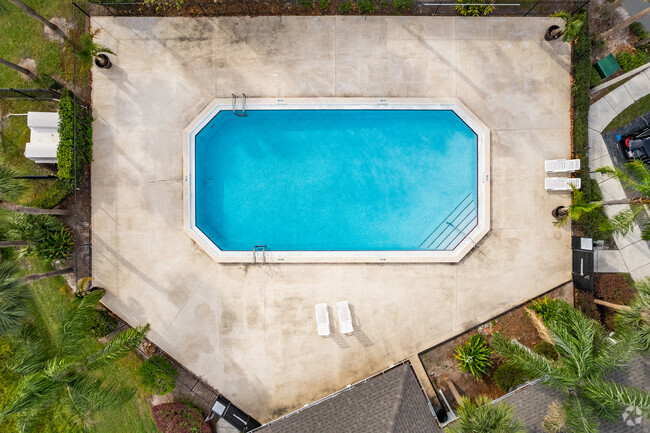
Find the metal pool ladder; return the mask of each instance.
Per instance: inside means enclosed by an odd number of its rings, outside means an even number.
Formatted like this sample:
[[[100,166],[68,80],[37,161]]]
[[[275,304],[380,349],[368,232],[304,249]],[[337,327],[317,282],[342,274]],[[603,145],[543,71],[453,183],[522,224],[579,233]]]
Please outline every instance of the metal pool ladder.
[[[257,253],[260,252],[262,253],[262,264],[266,264],[266,246],[264,245],[258,245],[253,247],[253,259],[252,263],[257,265]]]
[[[233,93],[232,95],[231,93],[232,104],[233,114],[234,114],[239,117],[245,117],[247,116],[245,107],[246,105],[247,96],[243,93],[242,94],[242,107],[241,112],[237,112],[236,106],[237,102],[237,96]]]

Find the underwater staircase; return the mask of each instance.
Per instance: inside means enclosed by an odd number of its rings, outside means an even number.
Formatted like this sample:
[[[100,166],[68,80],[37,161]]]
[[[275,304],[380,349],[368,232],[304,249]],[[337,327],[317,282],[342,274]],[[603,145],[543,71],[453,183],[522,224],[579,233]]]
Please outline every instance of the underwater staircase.
[[[450,250],[456,247],[468,234],[466,229],[474,227],[477,223],[477,207],[470,192],[454,209],[429,235],[420,246],[419,248],[435,250]]]

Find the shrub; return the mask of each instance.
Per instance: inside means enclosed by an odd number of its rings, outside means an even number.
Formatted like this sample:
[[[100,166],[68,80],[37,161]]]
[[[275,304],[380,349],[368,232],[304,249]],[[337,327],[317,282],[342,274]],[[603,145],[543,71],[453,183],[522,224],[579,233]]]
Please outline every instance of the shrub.
[[[89,325],[89,333],[92,337],[96,338],[100,338],[105,337],[115,330],[118,323],[116,319],[111,316],[107,310],[98,309],[91,319]]]
[[[330,0],[319,0],[319,7],[324,10],[329,8],[330,6]]]
[[[36,255],[46,262],[51,262],[55,260],[63,260],[69,258],[74,246],[71,232],[66,228],[63,227],[58,230],[50,231],[43,231],[36,241],[34,248]]]
[[[149,391],[155,394],[164,395],[174,390],[175,388],[175,381],[178,373],[174,368],[172,364],[160,356],[154,355],[143,363],[140,370],[142,385]]]
[[[31,244],[31,248],[25,251],[31,252],[42,260],[49,263],[54,260],[61,260],[69,258],[74,245],[71,232],[56,218],[50,215],[33,215],[14,213],[10,213],[6,221],[7,225],[5,235],[10,238],[28,240]]]
[[[602,79],[599,74],[593,66],[589,76],[590,82],[590,88],[596,87],[602,83]]]
[[[487,345],[486,341],[482,335],[478,334],[473,336],[462,346],[457,346],[453,356],[459,361],[458,365],[462,372],[471,374],[478,381],[486,373],[488,368],[492,366],[490,359],[492,351]]]
[[[341,14],[345,14],[349,13],[352,9],[353,5],[351,1],[352,0],[346,0],[340,4],[339,7],[339,13]]]
[[[648,37],[648,33],[645,28],[643,24],[639,22],[633,22],[633,23],[629,25],[629,29],[632,34],[637,37],[638,40],[642,40]]]
[[[211,433],[210,426],[204,421],[204,417],[200,409],[188,404],[181,402],[174,402],[172,403],[161,404],[152,407],[152,415],[158,429],[163,433]]]
[[[613,237],[611,227],[607,216],[603,207],[599,207],[591,212],[585,214],[580,220],[580,224],[583,234],[587,237],[608,242],[612,241]],[[598,182],[593,178],[589,178],[582,188],[585,194],[585,199],[590,202],[601,201],[603,198]]]
[[[494,8],[493,3],[488,0],[457,0],[458,5],[455,8],[456,12],[464,16],[476,16],[487,15],[493,12]],[[486,4],[484,5],[476,5],[478,4]]]
[[[498,387],[502,390],[506,392],[530,380],[530,378],[525,371],[516,366],[506,363],[500,366],[494,371],[493,378]]]
[[[534,312],[541,317],[541,318],[545,323],[554,313],[556,308],[555,299],[546,297],[534,300],[531,304],[530,309]]]
[[[58,128],[59,136],[59,143],[57,151],[58,167],[58,176],[63,181],[74,184],[75,174],[78,183],[83,173],[83,164],[92,162],[92,119],[88,110],[74,102],[74,98],[71,92],[66,90],[59,102],[59,124]],[[75,137],[76,139],[76,164],[75,161]]]
[[[364,15],[372,14],[375,10],[376,9],[376,5],[374,4],[373,0],[358,0],[358,5],[360,12]]]
[[[171,8],[175,8],[176,10],[180,10],[184,4],[184,0],[142,0],[143,5],[145,5],[154,8],[156,12],[167,9]]]
[[[393,0],[393,5],[397,10],[400,14],[407,11],[408,10],[413,8],[413,0]]]
[[[616,54],[615,58],[621,67],[624,72],[628,72],[647,63],[650,58],[650,54],[644,49],[641,50],[623,51]]]
[[[558,354],[553,344],[546,341],[541,341],[533,347],[533,352],[545,357],[546,358],[553,361],[558,359]]]

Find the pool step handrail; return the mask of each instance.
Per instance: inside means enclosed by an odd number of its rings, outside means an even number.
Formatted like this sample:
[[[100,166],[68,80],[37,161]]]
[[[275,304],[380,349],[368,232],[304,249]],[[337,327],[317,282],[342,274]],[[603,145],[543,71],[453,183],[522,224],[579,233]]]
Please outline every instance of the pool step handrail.
[[[236,109],[237,101],[237,96],[233,93],[232,95],[231,93],[232,106],[233,114],[234,114],[239,117],[245,117],[247,116],[246,111],[246,103],[247,97],[243,92],[242,95],[242,108],[241,112],[237,112],[237,107]]]
[[[455,231],[448,225],[444,222],[453,222],[457,226],[462,226],[462,222],[468,221],[464,228],[477,218],[472,193],[468,193],[450,213],[425,239],[420,245],[420,248],[426,248],[428,249],[443,250],[447,247],[441,248],[443,244],[447,241],[446,246],[452,243],[456,237],[448,238]],[[467,221],[470,216],[474,217]]]
[[[257,253],[261,251],[262,253],[262,264],[266,265],[266,246],[264,245],[257,245],[253,247],[253,259],[252,264],[257,264]]]

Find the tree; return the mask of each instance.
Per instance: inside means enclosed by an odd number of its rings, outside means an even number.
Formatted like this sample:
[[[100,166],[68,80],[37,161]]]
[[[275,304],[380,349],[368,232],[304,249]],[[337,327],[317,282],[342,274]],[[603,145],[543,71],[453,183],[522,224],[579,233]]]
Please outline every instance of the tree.
[[[560,34],[565,42],[572,42],[576,40],[580,32],[580,30],[584,24],[585,18],[585,14],[571,14],[567,12],[559,12],[551,15],[551,17],[561,18],[564,22],[564,27],[557,31],[560,32],[554,34],[557,38]]]
[[[585,215],[597,209],[605,206],[626,204],[630,205],[630,209],[621,212],[609,219],[607,229],[618,235],[623,235],[633,228],[636,223],[637,216],[650,204],[650,169],[641,161],[635,160],[626,164],[624,169],[613,167],[602,167],[595,171],[617,179],[625,186],[630,188],[639,194],[637,197],[603,201],[589,202],[585,200],[582,191],[573,189],[573,203],[568,207],[561,207],[558,211],[558,225],[562,225],[569,220],[579,221]],[[642,227],[642,239],[650,241],[650,222],[645,222]]]
[[[91,68],[94,60],[102,53],[106,53],[115,55],[115,53],[108,48],[93,41],[95,37],[99,32],[99,29],[94,32],[88,33],[81,36],[80,41],[80,45],[75,52],[75,54],[80,63],[80,65],[83,70],[87,70]]]
[[[29,309],[28,302],[31,297],[31,293],[20,280],[16,264],[7,260],[0,262],[0,336],[4,336],[18,331],[29,315]]]
[[[644,280],[636,281],[634,284],[637,293],[631,302],[629,306],[617,306],[616,321],[617,325],[631,329],[638,337],[641,350],[646,353],[650,352],[650,277]]]
[[[7,66],[14,70],[27,76],[32,81],[36,79],[37,78],[35,74],[31,71],[30,70],[20,66],[2,58],[0,58],[0,64]]]
[[[606,39],[614,33],[624,28],[626,28],[632,23],[639,20],[644,17],[650,15],[650,6],[642,11],[627,19],[613,26],[613,27],[599,35],[596,39],[595,42]],[[643,1],[649,1],[645,0]]]
[[[68,35],[59,27],[39,14],[32,8],[20,0],[4,0],[9,2],[20,9],[28,15],[36,19],[52,30],[54,31],[66,41],[69,40]]]
[[[26,193],[28,186],[23,179],[19,179],[19,174],[16,170],[0,161],[0,208],[15,212],[34,215],[68,215],[67,209],[45,209],[29,207],[18,205],[12,202],[20,199]]]
[[[480,396],[473,402],[467,397],[462,397],[457,412],[460,419],[453,424],[448,429],[450,433],[525,433],[525,430],[520,422],[515,421],[512,408],[503,402],[492,404],[487,396]]]
[[[603,327],[563,301],[554,300],[550,302],[550,310],[544,312],[544,319],[531,311],[529,313],[543,340],[553,344],[559,355],[558,360],[553,362],[523,346],[506,338],[500,334],[495,334],[491,343],[498,353],[514,365],[522,369],[532,377],[541,378],[543,383],[565,392],[565,400],[562,406],[568,431],[579,433],[590,433],[598,431],[599,418],[615,421],[628,406],[641,409],[646,416],[650,413],[650,394],[642,390],[617,384],[604,379],[605,375],[617,368],[624,367],[632,358],[637,348],[635,339],[628,333],[618,332],[611,339]]]
[[[65,317],[61,327],[51,334],[37,331],[27,326],[16,339],[16,352],[12,370],[20,376],[15,392],[11,399],[0,411],[0,422],[10,418],[14,420],[21,433],[36,432],[40,423],[48,420],[54,412],[62,412],[68,416],[73,427],[84,428],[91,424],[94,412],[104,409],[118,406],[133,398],[135,389],[105,385],[94,372],[122,358],[138,346],[148,331],[148,326],[130,329],[121,333],[107,343],[99,347],[88,343],[86,331],[88,322],[96,312],[96,307],[104,291],[95,291],[82,298]]]

